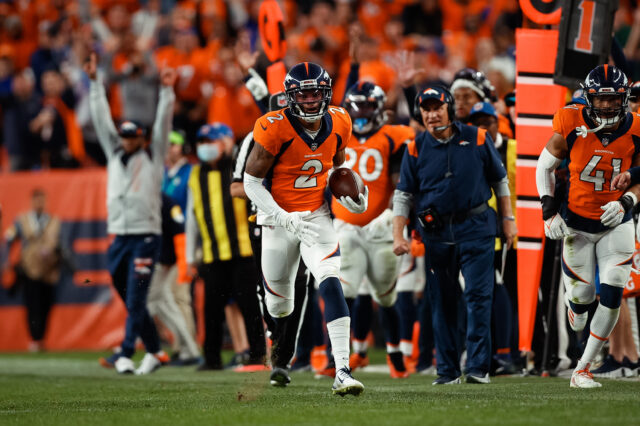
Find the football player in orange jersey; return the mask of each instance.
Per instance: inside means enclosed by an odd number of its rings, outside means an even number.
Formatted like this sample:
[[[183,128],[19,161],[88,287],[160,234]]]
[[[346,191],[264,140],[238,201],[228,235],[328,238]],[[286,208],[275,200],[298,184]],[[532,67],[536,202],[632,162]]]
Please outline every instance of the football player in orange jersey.
[[[353,214],[334,198],[331,206],[335,217],[334,223],[342,249],[340,277],[344,295],[352,306],[365,277],[373,299],[378,303],[387,340],[387,361],[393,378],[409,377],[400,351],[399,318],[394,306],[397,298],[396,283],[398,272],[398,261],[393,252],[392,213],[389,207],[406,142],[415,138],[415,132],[408,126],[394,126],[386,124],[383,110],[386,99],[384,91],[374,83],[359,81],[348,90],[345,99],[345,106],[352,120],[354,137],[345,149],[346,157],[345,165],[358,173],[370,190],[371,194],[367,211],[361,214]],[[353,367],[366,365],[366,339],[370,324],[369,317],[362,324],[362,318],[354,314],[354,328],[353,353],[350,364]]]
[[[305,61],[292,67],[285,78],[284,84],[288,107],[267,113],[256,121],[253,134],[254,146],[247,161],[244,177],[245,192],[258,208],[258,224],[262,224],[262,266],[267,308],[274,321],[287,316],[292,312],[294,303],[293,284],[301,255],[307,266],[319,284],[319,293],[325,301],[325,318],[336,365],[336,373],[332,393],[359,395],[364,389],[363,385],[352,377],[349,365],[349,346],[350,324],[349,312],[339,280],[340,248],[331,220],[329,208],[323,198],[330,168],[342,166],[345,159],[345,149],[351,139],[351,119],[343,108],[328,105],[332,94],[330,77],[322,67]],[[368,189],[356,200],[342,196],[340,202],[352,213],[362,213],[367,210]],[[286,387],[290,380],[286,369],[274,368],[270,379]]]
[[[631,212],[640,195],[640,186],[633,186],[624,193],[612,181],[620,172],[640,163],[640,139],[636,136],[640,131],[640,116],[628,113],[629,85],[627,77],[616,67],[605,64],[594,68],[587,76],[584,83],[584,97],[587,105],[570,105],[558,110],[553,119],[554,133],[539,157],[536,173],[536,182],[542,205],[545,234],[550,239],[564,239],[562,258],[563,280],[565,285],[569,324],[576,331],[584,329],[588,316],[588,307],[595,299],[595,270],[598,265],[600,284],[600,301],[590,324],[590,334],[583,354],[571,378],[570,387],[593,388],[602,386],[593,380],[590,365],[608,338],[618,319],[623,289],[630,273],[634,248],[634,230]],[[569,161],[569,174],[567,194],[563,200],[556,200],[554,171],[566,157]]]

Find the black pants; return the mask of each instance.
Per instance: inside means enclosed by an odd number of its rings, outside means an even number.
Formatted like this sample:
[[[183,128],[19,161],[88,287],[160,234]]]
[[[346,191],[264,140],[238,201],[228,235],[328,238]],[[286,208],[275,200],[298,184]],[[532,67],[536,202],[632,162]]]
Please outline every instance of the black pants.
[[[284,318],[272,318],[267,311],[264,294],[264,289],[261,272],[259,275],[259,291],[264,319],[270,332],[273,343],[271,356],[272,366],[282,368],[288,368],[290,363],[294,356],[296,349],[297,340],[301,326],[301,323],[308,300],[307,295],[307,288],[309,280],[307,269],[301,259],[295,280],[294,287],[294,308],[292,313],[288,316]],[[261,226],[253,224],[250,228],[250,233],[253,253],[258,270],[261,270],[261,251],[262,247],[261,242]]]
[[[39,341],[43,339],[45,334],[48,319],[50,311],[55,299],[55,288],[54,286],[38,280],[33,280],[23,275],[24,301],[27,312],[27,317],[29,330],[32,340]]]
[[[266,351],[263,323],[258,303],[257,290],[257,271],[252,258],[240,258],[227,261],[216,261],[202,266],[200,272],[205,284],[205,331],[204,352],[205,362],[211,367],[217,368],[222,366],[221,353],[223,334],[224,308],[229,298],[233,297],[241,310],[244,320],[249,343],[250,363],[263,363]]]

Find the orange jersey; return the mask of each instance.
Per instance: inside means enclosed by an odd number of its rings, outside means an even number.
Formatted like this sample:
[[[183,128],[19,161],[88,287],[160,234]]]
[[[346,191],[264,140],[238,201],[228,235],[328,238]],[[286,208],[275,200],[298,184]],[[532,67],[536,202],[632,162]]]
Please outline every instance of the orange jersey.
[[[555,115],[553,121],[553,131],[563,136],[567,142],[569,150],[568,156],[569,164],[569,186],[567,198],[567,206],[570,211],[582,217],[599,222],[603,212],[600,207],[612,201],[618,200],[622,194],[622,190],[611,190],[611,181],[615,175],[630,168],[634,157],[640,150],[640,138],[634,135],[640,134],[640,115],[630,113],[613,134],[605,134],[598,132],[600,136],[590,132],[585,138],[576,135],[576,128],[582,126],[597,127],[588,116],[584,106],[573,104],[560,109]]]
[[[415,139],[415,131],[408,126],[396,125],[385,125],[367,139],[359,140],[354,136],[345,151],[346,155],[345,165],[360,175],[364,183],[369,189],[368,207],[366,211],[360,214],[351,213],[333,198],[332,203],[332,209],[335,217],[353,225],[364,226],[376,218],[389,206],[389,202],[396,184],[391,179],[391,157],[397,153],[404,144],[411,140]]]
[[[351,136],[351,119],[344,108],[330,106],[329,111],[322,119],[322,128],[313,140],[305,131],[301,123],[287,108],[267,113],[256,121],[253,134],[254,141],[277,158],[266,178],[267,187],[277,204],[287,212],[300,211],[313,211],[321,207],[324,202],[324,193],[327,182],[328,171],[333,167],[333,159],[337,152],[348,146]]]

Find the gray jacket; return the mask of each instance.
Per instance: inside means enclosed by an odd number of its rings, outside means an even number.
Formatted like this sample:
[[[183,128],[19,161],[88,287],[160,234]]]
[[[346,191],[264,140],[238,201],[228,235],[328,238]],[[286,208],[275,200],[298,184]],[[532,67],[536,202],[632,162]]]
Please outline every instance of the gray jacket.
[[[156,114],[151,136],[151,144],[149,149],[142,149],[127,158],[120,144],[120,138],[112,119],[104,88],[101,83],[92,80],[90,86],[90,97],[89,101],[92,120],[101,146],[107,158],[108,181],[107,185],[108,233],[120,235],[143,234],[161,234],[161,188],[165,156],[168,145],[168,136],[171,130],[173,109],[175,98],[173,88],[161,86]]]

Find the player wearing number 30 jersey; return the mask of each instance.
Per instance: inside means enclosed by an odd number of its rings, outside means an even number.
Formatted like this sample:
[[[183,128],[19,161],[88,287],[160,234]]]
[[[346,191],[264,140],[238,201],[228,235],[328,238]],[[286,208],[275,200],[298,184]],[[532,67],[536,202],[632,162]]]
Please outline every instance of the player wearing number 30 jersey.
[[[325,303],[325,318],[336,364],[336,375],[332,391],[337,394],[360,394],[365,387],[353,378],[349,366],[349,347],[350,317],[339,280],[340,260],[340,246],[331,221],[329,208],[323,198],[329,170],[344,164],[344,150],[351,138],[351,120],[343,108],[330,106],[331,92],[331,80],[325,70],[317,64],[305,62],[292,67],[284,81],[288,107],[282,110],[268,113],[256,121],[253,136],[255,143],[247,161],[244,178],[245,192],[258,208],[258,223],[264,225],[262,229],[262,263],[267,309],[275,321],[288,315],[293,311],[294,295],[294,280],[301,256],[319,285],[319,292]],[[354,213],[363,213],[367,208],[367,190],[357,201],[345,196],[345,207]],[[274,368],[271,377],[272,384],[285,386],[291,381],[285,368]]]
[[[367,211],[361,214],[352,214],[333,197],[332,209],[335,216],[334,223],[342,249],[340,277],[347,303],[352,306],[353,336],[353,353],[350,364],[353,369],[368,364],[366,340],[371,322],[362,303],[355,305],[354,301],[358,294],[361,286],[368,286],[367,291],[379,305],[387,344],[387,359],[392,377],[401,378],[408,376],[400,349],[399,317],[394,306],[397,298],[396,285],[398,261],[393,252],[392,215],[390,201],[398,176],[405,144],[415,138],[415,133],[411,127],[385,124],[384,105],[387,97],[381,88],[369,82],[358,82],[349,88],[345,97],[345,107],[352,119],[354,136],[346,149],[346,166],[358,173],[371,192]]]
[[[564,239],[562,258],[562,264],[569,323],[575,331],[583,330],[588,318],[587,308],[595,299],[595,273],[598,266],[600,285],[600,300],[590,326],[590,335],[582,357],[571,378],[570,387],[588,388],[599,387],[589,371],[590,364],[608,338],[618,318],[623,288],[629,276],[635,244],[631,211],[640,194],[640,186],[633,186],[624,193],[611,183],[620,172],[640,163],[640,124],[640,116],[628,112],[629,87],[627,77],[618,68],[604,64],[595,68],[586,77],[583,88],[586,106],[570,105],[558,111],[553,120],[554,133],[539,158],[536,173],[537,190],[541,196],[545,234],[550,239]],[[569,173],[566,195],[563,200],[556,200],[554,171],[566,157]]]

